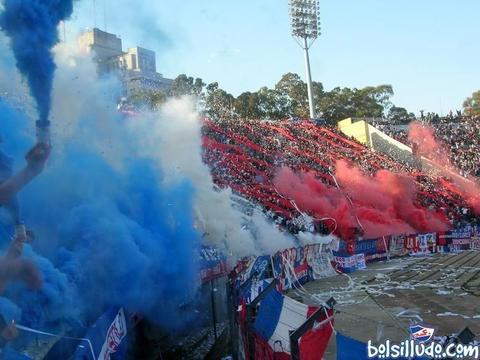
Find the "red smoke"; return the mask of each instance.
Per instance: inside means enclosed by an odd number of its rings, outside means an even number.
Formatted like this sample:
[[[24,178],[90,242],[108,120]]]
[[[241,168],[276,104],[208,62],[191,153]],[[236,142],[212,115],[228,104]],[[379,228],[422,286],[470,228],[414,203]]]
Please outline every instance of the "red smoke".
[[[417,147],[417,155],[422,156],[432,161],[440,174],[448,179],[457,186],[458,190],[453,192],[459,192],[466,201],[472,208],[477,215],[480,215],[480,185],[477,178],[471,176],[465,177],[461,176],[458,168],[450,162],[450,153],[447,146],[435,138],[434,131],[431,127],[425,126],[413,121],[410,125],[408,137],[411,144]]]
[[[341,189],[327,185],[316,179],[313,172],[296,174],[287,168],[281,168],[274,181],[278,190],[287,197],[295,200],[300,209],[305,211],[317,218],[330,217],[336,219],[338,227],[337,232],[343,239],[353,239],[355,230],[363,227],[363,238],[375,238],[386,235],[404,234],[420,232],[439,231],[444,231],[448,229],[448,223],[444,216],[429,211],[415,204],[416,194],[415,185],[411,178],[382,170],[376,173],[373,177],[366,175],[356,167],[350,166],[344,161],[337,161],[335,177]],[[352,200],[352,205],[348,199]]]
[[[450,167],[448,152],[445,145],[436,139],[434,135],[434,130],[417,122],[410,123],[408,137],[410,143],[417,149],[416,154],[420,156],[424,156],[438,164],[440,164],[445,167]]]

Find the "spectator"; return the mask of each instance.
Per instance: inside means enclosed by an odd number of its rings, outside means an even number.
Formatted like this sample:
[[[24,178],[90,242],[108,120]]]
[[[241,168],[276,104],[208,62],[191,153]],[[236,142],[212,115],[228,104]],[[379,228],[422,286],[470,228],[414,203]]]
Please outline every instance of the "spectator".
[[[298,231],[291,220],[299,215],[296,208],[276,191],[272,181],[278,167],[287,166],[296,171],[313,171],[325,183],[334,186],[333,179],[329,174],[334,172],[336,160],[343,159],[356,164],[366,173],[372,175],[381,169],[409,174],[418,186],[418,206],[445,213],[452,223],[458,224],[473,221],[471,211],[465,212],[460,209],[469,207],[464,200],[447,189],[434,178],[406,164],[399,163],[388,157],[374,152],[356,141],[346,137],[333,126],[320,126],[305,120],[289,121],[247,120],[243,119],[211,121],[206,119],[203,127],[204,143],[204,159],[211,167],[214,180],[219,186],[229,186],[235,192],[263,205],[269,212],[284,218],[281,222],[286,230],[294,233]],[[435,119],[431,114],[427,117]]]
[[[24,236],[23,232],[16,233],[5,256],[0,259],[0,294],[3,293],[7,282],[13,280],[20,280],[26,283],[32,288],[37,289],[41,287],[41,280],[37,270],[30,261],[20,258],[23,248],[23,243],[32,237]],[[40,173],[43,169],[50,152],[50,147],[44,144],[37,144],[26,155],[27,166],[22,170],[16,174],[7,178],[3,178],[0,184],[0,205],[10,207],[10,211],[14,216],[14,220],[18,220],[18,207],[12,208],[12,200],[21,189]],[[17,336],[17,332],[14,323],[7,324],[3,316],[0,314],[0,348],[3,348],[8,341],[12,340]],[[2,153],[2,173],[4,174],[9,171],[9,164],[6,156]]]

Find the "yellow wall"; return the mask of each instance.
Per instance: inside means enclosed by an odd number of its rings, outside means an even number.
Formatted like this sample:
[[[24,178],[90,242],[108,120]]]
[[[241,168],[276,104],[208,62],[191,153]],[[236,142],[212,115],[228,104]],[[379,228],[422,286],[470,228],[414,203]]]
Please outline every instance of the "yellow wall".
[[[363,120],[357,121],[352,123],[352,118],[348,118],[337,123],[339,129],[346,135],[354,138],[361,143],[370,146],[370,141],[368,129],[368,124]]]
[[[352,118],[349,118],[338,122],[338,128],[346,135],[354,138],[361,143],[371,148],[375,151],[382,153],[387,154],[396,160],[401,162],[405,162],[413,165],[415,161],[412,155],[411,148],[404,144],[392,138],[363,120],[352,122]]]

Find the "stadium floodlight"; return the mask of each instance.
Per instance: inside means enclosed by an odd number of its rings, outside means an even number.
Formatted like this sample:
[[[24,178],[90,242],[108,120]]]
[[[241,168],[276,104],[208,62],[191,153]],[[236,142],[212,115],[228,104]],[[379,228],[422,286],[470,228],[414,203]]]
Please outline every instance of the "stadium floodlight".
[[[309,54],[309,50],[313,43],[321,34],[320,27],[320,21],[319,0],[289,0],[292,35],[304,51],[306,71],[308,95],[310,118],[315,119],[315,112],[313,100],[313,94]]]

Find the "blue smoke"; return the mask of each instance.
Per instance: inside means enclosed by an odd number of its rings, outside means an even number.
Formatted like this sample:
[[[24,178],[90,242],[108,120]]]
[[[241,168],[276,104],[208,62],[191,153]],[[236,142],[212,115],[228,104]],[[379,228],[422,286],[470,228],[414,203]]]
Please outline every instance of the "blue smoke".
[[[32,247],[27,246],[24,252],[40,269],[44,282],[43,289],[38,292],[29,290],[22,284],[10,284],[4,295],[22,311],[18,321],[27,326],[40,327],[54,327],[62,318],[85,322],[97,316],[108,306],[124,306],[127,310],[138,312],[160,325],[179,330],[186,320],[178,304],[187,303],[194,294],[197,274],[195,255],[200,239],[193,226],[192,205],[193,188],[190,183],[184,182],[167,187],[162,185],[164,177],[153,159],[138,156],[137,147],[142,144],[121,127],[121,119],[101,119],[114,126],[119,133],[125,156],[120,157],[120,166],[114,166],[97,151],[92,144],[105,140],[96,134],[91,124],[99,119],[85,118],[79,124],[85,123],[83,130],[64,144],[60,151],[53,153],[46,170],[20,194],[23,218],[28,226],[36,232],[36,239]],[[21,112],[12,110],[7,103],[0,101],[0,113],[2,117],[2,131],[5,141],[2,148],[16,160],[17,167],[24,163],[23,156],[33,141],[28,135],[30,121]],[[4,248],[9,239],[1,238]]]
[[[19,71],[26,77],[31,93],[37,104],[40,122],[47,123],[51,105],[51,94],[55,64],[51,50],[58,41],[57,27],[61,21],[68,19],[73,10],[73,0],[4,0],[4,11],[0,16],[0,26],[11,39],[11,44]]]

